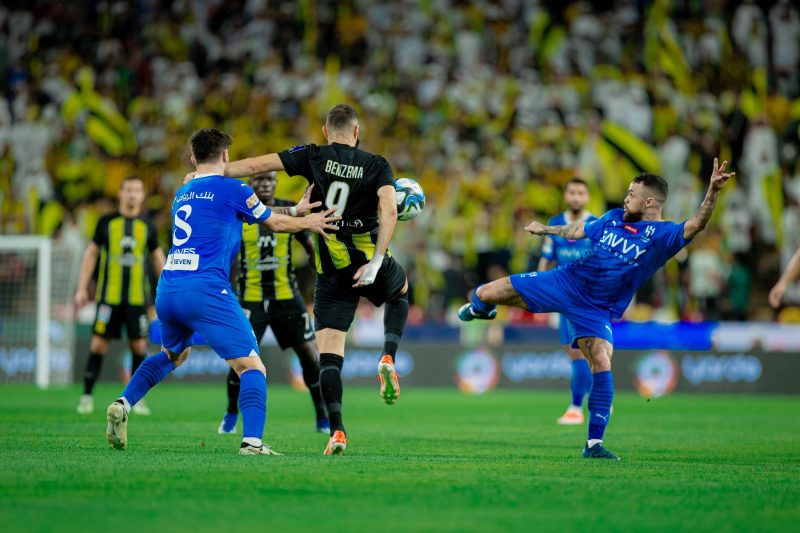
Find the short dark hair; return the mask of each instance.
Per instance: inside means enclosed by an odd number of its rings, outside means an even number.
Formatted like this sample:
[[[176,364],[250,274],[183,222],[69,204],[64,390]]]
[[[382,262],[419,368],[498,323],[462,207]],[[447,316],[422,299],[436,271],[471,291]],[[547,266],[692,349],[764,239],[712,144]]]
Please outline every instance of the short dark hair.
[[[223,151],[232,143],[232,139],[230,135],[214,128],[203,128],[194,132],[190,138],[190,144],[193,155],[197,164],[212,162],[219,158]]]
[[[338,104],[331,108],[326,117],[326,127],[330,130],[341,130],[351,126],[358,122],[358,115],[355,109],[351,106],[347,104]]]
[[[264,171],[266,172],[261,172],[254,174],[249,178],[249,182],[253,182],[257,180],[266,179],[273,179],[277,180],[277,173],[274,171]]]
[[[640,183],[654,193],[657,201],[663,203],[667,198],[669,190],[668,183],[661,177],[657,175],[648,173],[642,173],[632,179],[633,183]]]
[[[125,177],[121,180],[120,186],[121,186],[128,182],[134,181],[138,181],[142,183],[144,186],[144,180],[140,177],[137,175],[129,175]]]
[[[569,179],[565,185],[565,191],[568,186],[573,184],[585,186],[588,190],[589,187],[586,181],[579,177],[573,177]]]

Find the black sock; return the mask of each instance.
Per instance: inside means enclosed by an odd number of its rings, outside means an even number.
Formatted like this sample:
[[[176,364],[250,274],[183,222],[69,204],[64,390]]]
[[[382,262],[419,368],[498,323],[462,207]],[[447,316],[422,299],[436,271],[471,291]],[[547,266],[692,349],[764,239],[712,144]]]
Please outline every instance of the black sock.
[[[95,384],[101,372],[104,356],[98,353],[91,353],[87,362],[86,371],[84,377],[84,394],[91,395]]]
[[[325,403],[322,398],[322,394],[320,386],[320,366],[316,358],[312,358],[301,356],[297,351],[302,370],[304,382],[308,389],[311,396],[315,411],[317,420],[327,417],[327,412],[325,407]]]
[[[330,424],[331,436],[337,430],[344,430],[342,415],[342,409],[343,387],[341,376],[341,369],[343,365],[343,357],[332,353],[322,353],[320,356],[320,375],[319,373],[321,393],[327,407]]]
[[[240,391],[240,376],[231,368],[229,371],[227,378],[227,390],[228,402],[227,413],[236,414],[239,412],[238,406],[238,402]]]
[[[132,354],[131,372],[131,376],[133,376],[146,357],[146,354]]]
[[[409,306],[408,295],[406,293],[384,304],[384,330],[385,336],[384,353],[391,355],[393,362],[395,357],[408,315]]]

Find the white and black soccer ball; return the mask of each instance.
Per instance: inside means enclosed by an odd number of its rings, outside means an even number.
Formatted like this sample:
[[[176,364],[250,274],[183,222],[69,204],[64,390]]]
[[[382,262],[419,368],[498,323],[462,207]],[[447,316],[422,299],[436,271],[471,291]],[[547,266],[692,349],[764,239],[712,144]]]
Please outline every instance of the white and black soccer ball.
[[[395,181],[397,208],[398,220],[407,221],[416,217],[423,209],[425,205],[425,194],[418,182],[410,178],[400,178]]]

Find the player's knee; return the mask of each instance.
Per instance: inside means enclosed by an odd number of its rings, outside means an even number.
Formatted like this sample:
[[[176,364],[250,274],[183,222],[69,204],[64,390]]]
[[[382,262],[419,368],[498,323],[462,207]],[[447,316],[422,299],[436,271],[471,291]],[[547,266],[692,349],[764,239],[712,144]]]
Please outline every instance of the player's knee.
[[[247,357],[242,357],[229,360],[229,363],[236,373],[240,376],[245,372],[252,370],[257,370],[266,376],[266,370],[259,356],[249,356]]]
[[[165,349],[164,350],[167,355],[176,367],[177,368],[188,358],[191,348],[188,348],[182,352],[178,353]]]
[[[97,354],[104,355],[108,352],[108,340],[98,335],[93,335],[90,342],[90,351]]]
[[[607,371],[611,371],[611,354],[604,352],[600,352],[592,354],[591,363],[593,373]]]
[[[573,348],[569,345],[567,348],[567,353],[570,360],[581,360],[585,359],[584,355],[582,353],[579,349]]]

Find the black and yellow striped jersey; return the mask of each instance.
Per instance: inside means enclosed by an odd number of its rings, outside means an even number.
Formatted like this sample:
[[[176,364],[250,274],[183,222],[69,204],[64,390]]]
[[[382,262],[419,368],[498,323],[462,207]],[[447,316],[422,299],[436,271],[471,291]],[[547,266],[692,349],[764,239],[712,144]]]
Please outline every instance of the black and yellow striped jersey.
[[[151,221],[141,216],[130,218],[124,217],[118,211],[99,218],[92,241],[100,247],[100,256],[98,265],[97,302],[112,305],[126,304],[131,305],[145,305],[148,299],[150,283],[147,266],[149,254],[158,248],[157,233]]]
[[[292,239],[296,236],[300,242],[307,241],[310,237],[304,232],[296,234],[284,233],[274,233],[261,224],[243,225],[239,257],[238,290],[240,300],[246,302],[260,302],[264,300],[289,300],[300,294],[292,263]],[[271,207],[293,206],[294,203],[283,200],[275,200]]]
[[[384,158],[345,144],[334,143],[323,146],[311,144],[297,146],[278,153],[287,174],[304,176],[314,187],[310,201],[321,201],[326,208],[336,208],[335,215],[342,215],[338,231],[329,233],[330,239],[319,238],[315,240],[315,255],[317,271],[321,274],[333,274],[340,270],[358,267],[368,262],[373,256],[378,233],[378,189],[384,186],[394,186],[393,174],[390,166]]]

